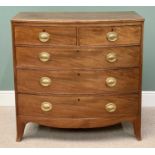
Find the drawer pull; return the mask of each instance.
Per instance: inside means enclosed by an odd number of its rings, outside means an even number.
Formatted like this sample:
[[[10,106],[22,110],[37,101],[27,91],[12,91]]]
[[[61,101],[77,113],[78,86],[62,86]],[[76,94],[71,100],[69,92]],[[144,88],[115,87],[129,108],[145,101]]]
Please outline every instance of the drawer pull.
[[[112,52],[108,53],[106,56],[106,60],[111,63],[118,61],[117,60],[117,58],[116,53]]]
[[[39,54],[39,58],[41,62],[45,62],[49,61],[50,57],[50,54],[46,52],[42,52]]]
[[[42,102],[41,105],[41,110],[47,112],[51,110],[52,110],[52,104],[49,102]]]
[[[106,84],[108,87],[112,87],[116,86],[117,82],[116,78],[112,77],[108,77],[107,79],[106,77]]]
[[[50,37],[50,34],[46,32],[40,32],[39,35],[39,40],[44,43],[48,41],[49,41]]]
[[[108,31],[107,36],[108,41],[112,42],[117,41],[118,37],[118,34],[115,32],[109,32]]]
[[[52,82],[52,80],[48,77],[41,77],[40,80],[40,84],[45,87],[50,86]]]
[[[105,105],[105,107],[106,111],[111,113],[116,111],[116,104],[113,103],[109,103]]]

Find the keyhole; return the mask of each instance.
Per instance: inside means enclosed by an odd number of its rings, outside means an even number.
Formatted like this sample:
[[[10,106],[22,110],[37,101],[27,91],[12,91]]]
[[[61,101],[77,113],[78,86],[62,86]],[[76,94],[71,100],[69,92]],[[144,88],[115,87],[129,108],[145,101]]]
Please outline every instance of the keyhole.
[[[77,76],[80,76],[80,73],[77,73]]]
[[[80,98],[78,98],[78,102],[80,102]]]

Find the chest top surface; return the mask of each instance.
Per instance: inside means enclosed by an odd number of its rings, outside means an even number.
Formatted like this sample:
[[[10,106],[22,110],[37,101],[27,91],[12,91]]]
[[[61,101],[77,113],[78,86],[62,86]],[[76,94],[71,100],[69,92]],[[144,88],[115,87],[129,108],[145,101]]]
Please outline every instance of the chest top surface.
[[[135,12],[131,11],[127,12],[92,12],[71,12],[73,13],[65,12],[58,13],[54,12],[22,12],[17,14],[12,20],[14,22],[45,22],[56,23],[54,22],[61,23],[82,23],[101,22],[137,22],[144,21],[144,18]]]

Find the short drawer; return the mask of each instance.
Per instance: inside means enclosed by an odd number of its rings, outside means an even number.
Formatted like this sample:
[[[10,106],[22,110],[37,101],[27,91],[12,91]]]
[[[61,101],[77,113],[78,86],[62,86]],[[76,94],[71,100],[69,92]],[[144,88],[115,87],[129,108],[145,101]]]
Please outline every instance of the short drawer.
[[[87,95],[61,96],[47,96],[27,95],[19,94],[17,103],[18,105],[18,115],[22,115],[37,116],[45,117],[70,118],[86,118],[107,117],[105,116],[112,118],[110,117],[123,116],[136,116],[138,112],[138,96],[137,94],[129,95],[117,95],[119,96],[112,95],[100,96],[90,95],[92,96]]]
[[[121,68],[128,67],[134,67],[139,66],[139,61],[140,47],[138,46],[132,46],[130,47],[125,47],[107,48],[85,49],[74,50],[72,49],[57,49],[45,47],[16,47],[16,57],[17,65],[18,67],[33,68],[40,68],[59,69],[86,69],[90,68],[91,69],[112,68],[123,67]]]
[[[17,88],[18,92],[37,93],[43,93],[64,94],[92,94],[112,92],[118,93],[125,92],[134,92],[138,91],[139,71],[138,67],[133,69],[104,70],[88,71],[83,70],[79,71],[61,71],[37,70],[17,70]]]
[[[76,45],[76,28],[72,27],[36,27],[18,26],[16,26],[14,32],[15,30],[15,44],[20,44],[37,45]]]
[[[80,45],[117,45],[140,44],[141,32],[141,27],[139,26],[122,26],[118,27],[84,27],[79,29],[79,41]]]

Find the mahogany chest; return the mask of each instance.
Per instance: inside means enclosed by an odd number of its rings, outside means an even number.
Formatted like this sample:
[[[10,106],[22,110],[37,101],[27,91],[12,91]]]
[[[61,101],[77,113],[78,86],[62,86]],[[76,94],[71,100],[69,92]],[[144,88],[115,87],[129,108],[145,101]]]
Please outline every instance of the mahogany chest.
[[[134,12],[120,12],[98,13],[27,13],[18,13],[12,20],[13,47],[14,63],[14,74],[15,84],[16,106],[17,134],[17,141],[21,141],[25,126],[29,122],[34,122],[46,126],[62,128],[91,128],[102,127],[119,123],[126,121],[133,123],[135,136],[139,141],[141,138],[141,93],[142,71],[143,26],[144,20],[141,16]]]

